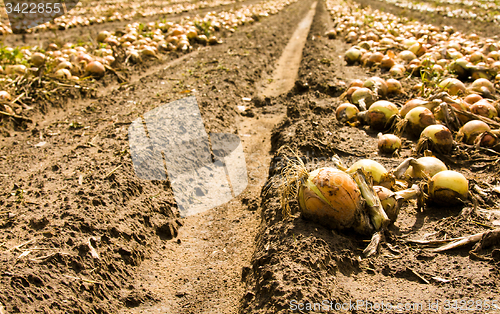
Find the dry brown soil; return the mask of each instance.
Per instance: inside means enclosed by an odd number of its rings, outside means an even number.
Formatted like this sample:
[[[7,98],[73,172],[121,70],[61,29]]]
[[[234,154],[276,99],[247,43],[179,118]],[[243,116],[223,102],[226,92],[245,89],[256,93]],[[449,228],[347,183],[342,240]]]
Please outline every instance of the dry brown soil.
[[[343,54],[349,47],[339,39],[329,40],[322,36],[333,24],[322,2],[318,2],[294,86],[289,92],[273,97],[260,94],[272,82],[276,65],[298,24],[307,14],[314,1],[306,0],[292,4],[281,12],[227,34],[220,45],[202,48],[184,56],[170,56],[146,69],[135,69],[126,84],[118,84],[110,78],[100,85],[94,98],[69,99],[61,108],[50,108],[30,116],[33,122],[20,126],[13,122],[5,123],[0,146],[0,302],[9,313],[290,313],[292,304],[329,301],[340,303],[359,300],[398,303],[412,302],[426,304],[439,300],[443,310],[445,300],[495,300],[499,303],[499,245],[481,251],[483,259],[469,258],[470,246],[444,253],[432,253],[404,241],[408,238],[454,237],[485,231],[499,215],[498,195],[490,194],[479,199],[477,209],[470,205],[447,208],[429,206],[419,214],[414,203],[405,204],[398,220],[387,232],[386,241],[377,257],[363,259],[361,253],[369,238],[349,231],[339,232],[301,218],[299,214],[283,221],[276,190],[263,188],[279,169],[272,160],[279,148],[286,144],[307,158],[307,167],[314,167],[312,156],[327,162],[337,153],[349,164],[362,157],[374,158],[390,169],[411,153],[412,141],[406,140],[400,158],[377,155],[375,131],[341,125],[335,119],[335,109],[342,101],[338,98],[350,80],[376,75],[358,67],[347,67],[343,61]],[[235,133],[241,138],[245,150],[249,184],[243,193],[226,204],[197,215],[180,218],[169,181],[149,181],[140,179],[135,175],[129,151],[128,127],[132,121],[153,108],[190,95],[196,96],[207,132]],[[468,155],[444,156],[450,167],[462,171],[472,182],[498,184],[498,157],[472,152]],[[362,313],[376,312],[359,308],[343,312]],[[432,312],[426,308],[401,312]],[[407,99],[399,98],[394,102],[401,103]],[[318,308],[310,313],[325,312]]]

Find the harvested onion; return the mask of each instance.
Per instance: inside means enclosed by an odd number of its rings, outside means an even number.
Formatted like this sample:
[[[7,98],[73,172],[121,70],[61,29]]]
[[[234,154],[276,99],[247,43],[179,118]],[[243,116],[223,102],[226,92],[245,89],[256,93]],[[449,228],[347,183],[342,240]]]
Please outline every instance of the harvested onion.
[[[420,140],[428,139],[432,142],[433,146],[442,152],[446,153],[450,152],[453,147],[453,136],[450,130],[446,127],[442,125],[437,124],[435,125],[431,125],[425,128],[422,132],[420,136]]]
[[[373,160],[369,159],[361,159],[356,162],[347,169],[344,170],[348,173],[351,174],[362,168],[371,175],[375,183],[379,185],[385,181],[388,175],[388,172],[384,166],[377,162]]]
[[[332,168],[320,168],[310,173],[305,184],[300,187],[298,194],[298,201],[301,211],[306,218],[316,221],[336,229],[343,229],[351,227],[354,225],[357,214],[362,211],[363,204],[360,190],[352,177],[342,171]]]
[[[407,129],[411,135],[412,134],[416,136],[420,135],[423,130],[428,126],[436,123],[433,113],[428,109],[424,107],[417,107],[412,109],[406,114],[405,118],[408,122],[407,125]]]
[[[497,117],[498,115],[497,111],[494,106],[494,105],[489,102],[485,99],[481,99],[470,106],[470,111],[475,114],[486,117],[491,119]]]
[[[460,93],[462,93],[462,94],[466,92],[466,88],[464,84],[459,80],[454,78],[448,78],[446,79],[445,79],[439,83],[439,87],[448,92],[452,95],[456,95]]]
[[[402,145],[401,139],[397,136],[393,134],[383,134],[379,133],[378,138],[378,148],[382,153],[386,153],[391,154],[397,150],[401,149],[401,143]]]
[[[455,171],[447,170],[446,171],[442,171],[433,176],[429,183],[429,195],[431,200],[442,205],[455,205],[467,199],[468,195],[468,181],[463,175]]]
[[[373,129],[378,130],[382,130],[386,128],[387,124],[393,116],[397,115],[399,111],[395,104],[391,102],[382,100],[381,101],[377,101],[371,105],[367,111],[360,113],[360,117],[366,121]]]
[[[349,103],[342,103],[336,110],[336,117],[338,121],[343,123],[353,121],[357,119],[357,115],[359,112],[358,108],[354,105]]]
[[[395,178],[402,178],[403,175],[408,176],[412,178],[421,178],[432,177],[439,172],[447,170],[446,165],[442,161],[437,158],[431,156],[427,156],[416,159],[410,157],[405,160],[398,166],[394,172]]]
[[[99,76],[103,76],[105,71],[105,66],[104,68],[103,64],[98,61],[93,61],[89,63],[88,63],[85,68],[85,72],[89,73],[90,75]]]
[[[358,88],[352,93],[351,97],[351,101],[355,104],[359,105],[359,108],[364,111],[372,105],[376,98],[376,97],[373,92],[369,89],[365,87],[360,87],[362,88]]]
[[[465,143],[469,144],[473,144],[475,140],[478,136],[484,132],[490,131],[491,130],[489,126],[489,125],[482,121],[478,120],[471,120],[465,124],[461,127],[458,133],[458,138],[462,138]]]

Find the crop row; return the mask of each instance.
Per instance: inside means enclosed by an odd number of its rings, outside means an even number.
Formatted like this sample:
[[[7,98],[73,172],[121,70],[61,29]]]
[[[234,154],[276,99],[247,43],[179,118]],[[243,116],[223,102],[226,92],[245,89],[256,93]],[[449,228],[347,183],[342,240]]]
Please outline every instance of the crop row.
[[[185,12],[189,12],[206,8],[210,8],[230,4],[236,2],[233,0],[209,0],[196,2],[178,1],[152,1],[151,0],[138,2],[124,1],[108,1],[103,3],[94,1],[90,2],[79,2],[76,7],[71,10],[66,14],[55,19],[54,20],[26,30],[27,33],[41,32],[49,30],[63,30],[71,28],[118,21],[132,21],[133,19],[146,17],[171,15]],[[12,33],[5,8],[3,6],[1,9],[0,35],[10,34]]]
[[[430,1],[426,2],[411,0],[378,0],[383,1],[401,8],[417,11],[424,13],[435,13],[452,18],[459,18],[469,20],[476,20],[480,21],[500,23],[500,7],[498,1],[458,1],[452,0]]]
[[[121,72],[134,65],[149,60],[154,62],[171,53],[187,53],[200,46],[217,44],[221,42],[220,37],[223,31],[234,32],[238,26],[255,22],[261,18],[277,13],[297,0],[275,0],[261,2],[235,10],[208,13],[204,16],[186,17],[177,23],[164,21],[152,22],[146,24],[134,23],[127,25],[125,29],[113,31],[102,31],[90,42],[51,44],[46,47],[1,47],[0,52],[0,100],[5,108],[1,115],[19,115],[30,108],[25,102],[36,103],[35,98],[47,95],[48,91],[61,86],[80,88],[95,79],[99,79],[107,73],[111,73],[117,76],[119,80],[123,79]]]

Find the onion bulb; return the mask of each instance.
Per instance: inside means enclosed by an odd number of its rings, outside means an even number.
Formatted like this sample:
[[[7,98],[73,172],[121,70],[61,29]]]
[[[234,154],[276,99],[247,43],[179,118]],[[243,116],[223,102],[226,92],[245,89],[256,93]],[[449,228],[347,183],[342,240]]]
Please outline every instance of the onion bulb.
[[[374,92],[376,96],[380,96],[384,97],[387,95],[388,89],[387,84],[384,79],[375,76],[368,79],[364,82],[363,87],[369,88],[370,89]]]
[[[387,90],[388,93],[391,94],[399,95],[399,94],[403,93],[403,89],[401,84],[398,80],[391,78],[390,78],[386,80]]]
[[[91,62],[87,64],[85,68],[85,72],[89,73],[90,75],[99,76],[99,77],[104,75],[105,71],[105,66],[104,68],[103,64],[98,61],[91,61]]]
[[[390,70],[395,64],[395,63],[394,59],[389,56],[384,56],[380,62],[380,68],[381,68],[385,70]]]
[[[344,58],[348,65],[351,65],[355,63],[360,61],[362,54],[360,49],[355,47],[352,47],[346,51],[345,56]]]
[[[384,166],[377,162],[373,160],[369,159],[361,159],[356,162],[347,169],[345,171],[351,175],[359,169],[363,168],[365,172],[369,173],[372,177],[375,184],[380,184],[385,181],[386,177],[388,176],[388,172]]]
[[[466,89],[464,84],[459,80],[454,78],[448,78],[446,79],[445,79],[439,83],[439,87],[448,92],[452,95],[456,95],[460,93],[465,93]]]
[[[474,81],[470,87],[470,90],[479,93],[483,95],[490,95],[494,93],[495,92],[495,88],[492,82],[484,78],[479,78]]]
[[[431,103],[428,101],[422,99],[416,98],[407,101],[399,111],[399,115],[403,117],[405,117],[409,111],[413,109],[414,108],[421,106],[425,106],[430,110],[439,105],[439,103]]]
[[[430,110],[425,107],[415,107],[406,114],[405,118],[408,122],[407,129],[411,135],[418,136],[425,128],[430,125],[436,124],[435,118],[431,110]]]
[[[477,94],[468,94],[464,99],[464,100],[467,104],[471,105],[482,99],[483,99],[483,97]]]
[[[359,109],[354,105],[349,103],[342,103],[336,110],[336,117],[338,121],[344,123],[353,121],[357,119],[357,114],[359,113]]]
[[[378,149],[383,153],[391,154],[396,151],[400,149],[402,144],[401,139],[397,136],[393,134],[383,134],[379,133],[378,138]]]
[[[36,52],[31,56],[30,61],[35,67],[40,67],[45,61],[45,56],[44,54],[39,52]]]
[[[335,39],[337,37],[337,33],[335,29],[332,29],[328,31],[325,34],[325,36],[329,38],[330,39]]]
[[[442,205],[454,205],[459,204],[461,200],[466,200],[468,196],[468,181],[463,175],[455,171],[447,170],[446,171],[442,171],[433,176],[429,183],[429,195],[431,200]]]
[[[64,68],[60,69],[55,72],[55,77],[59,79],[68,80],[72,78],[72,74],[71,73],[68,69]]]
[[[498,113],[493,104],[492,104],[485,99],[481,99],[470,106],[470,111],[475,114],[486,117],[491,119],[497,117]]]
[[[362,112],[358,115],[368,123],[373,129],[377,130],[381,130],[385,129],[387,124],[392,117],[398,114],[398,108],[391,102],[382,100],[376,102],[371,105],[367,111]]]
[[[373,104],[375,100],[375,96],[373,92],[369,89],[365,87],[360,87],[362,88],[358,88],[352,93],[351,98],[352,103],[359,105],[359,108],[364,111],[365,110]]]
[[[19,65],[7,65],[5,69],[5,73],[8,75],[16,74],[17,75],[22,75],[26,74],[28,70],[26,66],[21,64],[17,64]]]
[[[390,68],[389,72],[392,77],[396,77],[396,78],[404,76],[406,69],[404,65],[398,64],[396,64]]]
[[[450,130],[446,126],[435,124],[436,125],[431,125],[425,128],[420,135],[420,139],[428,139],[432,142],[433,146],[442,152],[446,153],[451,151],[453,147],[453,136]]]
[[[398,166],[394,172],[395,178],[401,178],[405,175],[411,178],[430,178],[439,172],[447,170],[446,165],[442,161],[435,157],[431,156],[427,156],[416,159],[410,157],[405,160]]]
[[[97,41],[103,43],[101,42],[105,42],[106,39],[111,36],[111,33],[107,31],[102,31],[98,34],[97,39]]]
[[[11,94],[6,91],[0,91],[0,100],[9,101],[12,99]]]
[[[489,125],[482,121],[478,120],[471,120],[463,125],[460,129],[458,133],[458,138],[462,138],[465,143],[469,144],[473,144],[475,140],[478,136],[484,132],[490,131],[491,130],[489,126]]]
[[[335,229],[345,229],[353,226],[359,212],[362,212],[363,205],[361,192],[356,183],[351,176],[342,171],[332,168],[320,168],[310,173],[305,183],[299,188],[298,197],[298,201],[300,209],[305,218],[313,220]]]
[[[364,81],[363,81],[360,79],[355,79],[351,81],[348,87],[348,88],[355,87],[363,87]]]

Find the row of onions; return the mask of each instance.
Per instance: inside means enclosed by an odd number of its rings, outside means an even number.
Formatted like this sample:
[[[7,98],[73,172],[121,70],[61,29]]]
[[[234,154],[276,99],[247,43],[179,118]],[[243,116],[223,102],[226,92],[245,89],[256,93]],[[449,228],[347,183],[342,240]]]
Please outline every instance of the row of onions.
[[[36,47],[22,49],[7,47],[0,48],[0,100],[3,100],[5,111],[10,114],[20,114],[24,107],[8,101],[17,98],[14,82],[28,82],[27,78],[45,77],[61,81],[81,82],[82,78],[91,77],[98,78],[103,76],[107,71],[117,73],[115,69],[139,63],[149,59],[159,59],[161,55],[176,52],[184,53],[192,50],[194,46],[220,44],[220,39],[215,35],[222,30],[234,32],[237,26],[253,22],[261,18],[278,12],[297,0],[273,0],[242,7],[237,10],[207,13],[203,18],[198,16],[183,18],[179,23],[169,22],[153,22],[146,24],[135,23],[127,25],[125,29],[113,32],[105,31],[100,32],[95,39],[95,44],[79,44],[67,43],[61,46],[53,43],[44,49]],[[123,64],[116,58],[119,51],[124,51]]]
[[[410,0],[378,0],[383,1],[404,9],[417,11],[428,14],[433,13],[452,18],[459,18],[467,20],[477,20],[487,22],[491,22],[500,23],[500,13],[498,7],[498,2],[492,1],[488,2],[475,0],[462,1],[448,0],[439,0],[430,2]]]
[[[376,75],[365,80],[354,79],[341,97],[345,102],[336,108],[336,120],[353,126],[366,125],[379,132],[378,149],[382,154],[396,154],[401,149],[403,136],[414,142],[413,157],[407,158],[396,168],[389,170],[379,162],[369,159],[360,159],[347,168],[338,156],[333,157],[334,167],[327,167],[308,172],[304,163],[298,158],[288,159],[288,165],[283,172],[285,182],[280,189],[284,217],[290,214],[289,200],[296,196],[302,216],[339,231],[349,227],[362,234],[372,234],[372,241],[364,252],[368,257],[376,252],[386,227],[397,219],[401,207],[406,200],[417,199],[418,208],[434,203],[444,206],[454,206],[468,201],[470,197],[468,180],[462,173],[452,170],[436,156],[452,155],[464,147],[500,151],[500,125],[498,115],[500,108],[496,95],[500,78],[500,42],[473,35],[465,36],[446,26],[441,30],[434,26],[406,22],[392,15],[361,7],[353,2],[340,0],[326,0],[327,6],[337,26],[324,35],[330,38],[340,37],[356,45],[347,51],[344,59],[349,65],[359,64],[380,72],[386,79]],[[393,96],[409,99],[402,105],[388,100]],[[419,83],[409,85],[407,94],[401,82],[402,77],[406,81]]]
[[[121,0],[119,1],[111,1],[103,3],[89,2],[84,2],[80,1],[77,6],[64,15],[57,18],[50,22],[42,23],[39,26],[25,30],[28,33],[33,33],[42,32],[48,30],[63,30],[76,27],[81,27],[109,22],[122,21],[130,21],[134,19],[163,15],[168,15],[214,7],[234,3],[234,0],[219,0],[201,1],[193,3],[184,1],[180,3],[173,1],[144,1],[131,3]],[[8,18],[4,11],[0,23],[0,35],[11,34],[12,32]]]
[[[429,24],[423,24],[416,22],[409,23],[392,15],[367,8],[360,9],[358,5],[346,6],[334,6],[332,1],[327,1],[331,6],[330,11],[337,26],[327,34],[331,37],[343,36],[346,42],[355,44],[345,55],[345,59],[348,64],[360,64],[367,67],[375,67],[388,72],[393,78],[400,78],[408,74],[416,76],[424,76],[424,83],[436,84],[436,80],[456,74],[459,78],[464,80],[482,78],[500,81],[500,44],[498,40],[481,38],[474,34],[467,35],[456,31],[451,27],[439,28]]]

